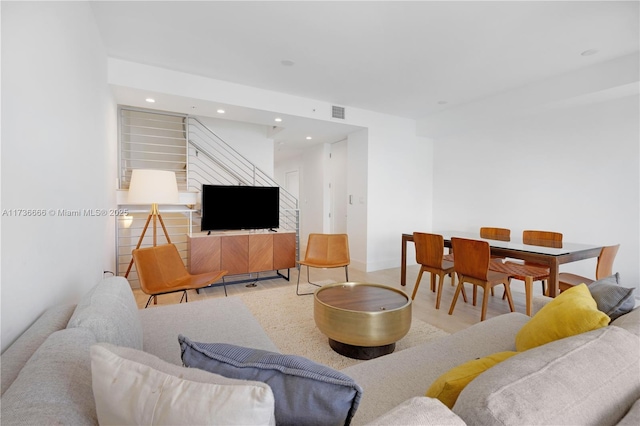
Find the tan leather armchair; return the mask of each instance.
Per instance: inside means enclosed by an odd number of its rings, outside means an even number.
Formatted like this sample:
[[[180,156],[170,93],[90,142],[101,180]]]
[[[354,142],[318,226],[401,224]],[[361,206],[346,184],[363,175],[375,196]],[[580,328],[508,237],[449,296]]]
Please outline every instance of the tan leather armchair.
[[[308,242],[304,259],[297,262],[300,266],[296,290],[296,295],[306,295],[314,293],[299,293],[299,287],[301,270],[303,265],[307,267],[307,279],[308,283],[319,287],[320,285],[310,281],[309,268],[332,268],[345,267],[346,282],[349,282],[348,273],[348,266],[350,262],[348,239],[348,234],[309,234]]]
[[[142,291],[150,296],[145,309],[153,299],[159,295],[183,291],[184,293],[179,303],[184,299],[188,302],[187,291],[200,289],[208,286],[226,275],[228,271],[215,271],[193,275],[188,272],[175,245],[167,244],[147,248],[135,249],[132,253]],[[223,281],[225,296],[227,295],[226,286]]]

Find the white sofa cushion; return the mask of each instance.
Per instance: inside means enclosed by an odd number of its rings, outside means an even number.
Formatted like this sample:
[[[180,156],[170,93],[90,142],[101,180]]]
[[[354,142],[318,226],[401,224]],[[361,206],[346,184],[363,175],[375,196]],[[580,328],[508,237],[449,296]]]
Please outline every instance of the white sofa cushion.
[[[138,350],[143,350],[143,338],[142,327],[138,313],[138,307],[128,281],[122,277],[111,277],[101,281],[82,297],[68,323],[67,328],[81,327],[91,330],[95,335],[98,342],[105,342],[120,346],[127,346]]]
[[[467,424],[440,401],[438,399],[425,397],[414,397],[402,403],[373,421],[367,423],[367,426],[385,426],[392,425],[415,426],[431,425],[448,426],[464,426]]]
[[[585,424],[612,425],[617,423],[640,396],[639,360],[640,356],[640,338],[619,327],[610,326],[555,341],[523,352],[504,361],[499,365],[481,374],[462,391],[452,410],[468,424]]]
[[[259,382],[230,379],[201,370],[182,367],[168,363],[152,355],[129,348],[103,344],[91,346],[91,363],[94,395],[99,423],[106,425],[148,424],[185,425],[275,425],[274,406],[274,396],[269,386]]]

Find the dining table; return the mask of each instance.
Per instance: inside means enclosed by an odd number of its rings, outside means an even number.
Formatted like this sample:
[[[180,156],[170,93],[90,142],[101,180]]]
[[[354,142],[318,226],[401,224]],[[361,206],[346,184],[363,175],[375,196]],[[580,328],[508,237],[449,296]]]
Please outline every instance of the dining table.
[[[431,232],[443,236],[445,247],[451,248],[451,237],[458,237],[485,241],[489,243],[492,256],[518,259],[544,265],[548,265],[549,269],[548,288],[548,296],[553,297],[559,294],[558,283],[559,265],[586,259],[599,257],[603,245],[563,242],[554,247],[550,247],[539,245],[524,244],[521,239],[514,239],[510,241],[503,241],[481,238],[479,233],[459,231],[444,231],[442,232]],[[408,243],[413,241],[413,234],[402,233],[401,272],[400,285],[406,286],[407,247]]]

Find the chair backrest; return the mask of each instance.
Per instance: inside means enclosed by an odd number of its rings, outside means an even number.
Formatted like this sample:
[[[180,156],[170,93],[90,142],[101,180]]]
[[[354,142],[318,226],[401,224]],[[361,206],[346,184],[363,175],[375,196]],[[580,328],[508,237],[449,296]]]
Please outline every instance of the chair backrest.
[[[345,266],[350,264],[350,260],[348,238],[348,234],[310,234],[308,240],[305,256],[305,260],[321,265],[329,267]]]
[[[451,241],[454,254],[454,266],[457,273],[481,280],[487,280],[491,255],[489,242],[484,241],[452,237]]]
[[[419,264],[433,268],[442,268],[442,264],[444,252],[444,240],[442,235],[414,232],[413,235],[416,253],[416,260]]]
[[[600,280],[613,274],[613,263],[619,249],[620,244],[616,245],[603,247],[600,254],[598,258],[596,270],[596,280]]]
[[[510,241],[510,229],[502,228],[484,227],[480,227],[480,237],[482,238],[503,241]]]
[[[548,247],[557,248],[561,248],[562,244],[563,234],[555,232],[548,231],[524,230],[522,235],[523,243],[525,244]]]
[[[132,254],[135,264],[142,291],[148,294],[155,294],[164,292],[171,288],[171,283],[179,279],[189,275],[177,249],[172,243],[158,246],[132,250]]]

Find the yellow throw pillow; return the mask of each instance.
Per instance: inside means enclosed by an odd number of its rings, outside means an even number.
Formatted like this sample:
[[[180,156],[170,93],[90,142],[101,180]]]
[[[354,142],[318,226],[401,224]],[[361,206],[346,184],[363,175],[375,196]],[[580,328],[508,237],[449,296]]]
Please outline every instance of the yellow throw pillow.
[[[459,395],[466,385],[483,372],[495,365],[512,356],[518,352],[508,351],[493,354],[486,357],[470,361],[453,368],[436,379],[426,392],[427,397],[436,398],[451,409],[455,403]]]
[[[523,326],[516,336],[516,351],[524,351],[550,342],[607,326],[611,319],[604,313],[597,309],[597,305],[588,288],[584,283],[563,292],[553,300],[547,304]]]

